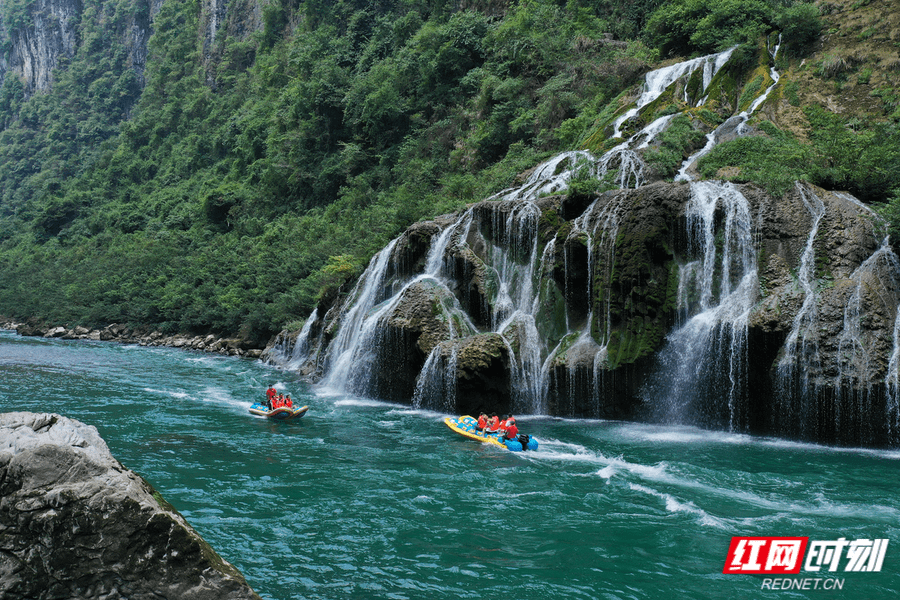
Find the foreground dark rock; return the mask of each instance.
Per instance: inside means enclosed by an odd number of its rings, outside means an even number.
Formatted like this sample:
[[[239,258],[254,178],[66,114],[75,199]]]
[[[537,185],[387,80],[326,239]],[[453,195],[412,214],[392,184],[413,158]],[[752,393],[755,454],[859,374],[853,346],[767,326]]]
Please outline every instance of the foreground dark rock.
[[[144,479],[122,466],[111,454],[95,428],[56,414],[16,412],[0,414],[0,597],[10,600],[95,599],[105,598],[207,600],[259,598],[235,567],[222,559]]]

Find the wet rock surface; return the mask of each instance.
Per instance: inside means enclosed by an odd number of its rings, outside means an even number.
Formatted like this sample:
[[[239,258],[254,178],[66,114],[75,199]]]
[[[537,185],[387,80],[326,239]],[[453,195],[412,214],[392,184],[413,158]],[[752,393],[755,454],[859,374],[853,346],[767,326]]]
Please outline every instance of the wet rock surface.
[[[31,600],[128,598],[132,600],[254,600],[259,598],[235,567],[221,558],[145,480],[120,464],[112,455],[95,428],[56,414],[18,412],[0,414],[0,597],[11,600]]]
[[[647,409],[667,393],[667,378],[683,378],[678,393],[696,397],[686,423],[845,444],[888,445],[885,417],[891,411],[888,367],[897,347],[894,336],[900,293],[900,262],[879,236],[878,220],[871,210],[849,195],[799,184],[782,197],[773,197],[758,187],[719,182],[677,183],[657,182],[634,189],[612,191],[591,197],[550,195],[536,198],[500,198],[476,203],[467,212],[412,226],[394,245],[394,263],[382,283],[381,303],[404,286],[401,275],[416,277],[436,240],[446,239],[441,271],[406,289],[379,326],[378,359],[370,363],[373,396],[411,402],[419,371],[432,350],[439,348],[442,368],[455,369],[439,388],[448,390],[458,412],[514,410],[564,416],[677,420],[675,407]],[[688,357],[660,357],[675,332],[704,310],[716,324],[697,342],[706,348]],[[348,306],[334,305],[321,327],[337,332]],[[742,300],[717,313],[715,307],[739,289]],[[327,343],[308,355],[320,365]],[[446,399],[436,399],[432,407],[452,411]],[[839,415],[846,426],[830,426],[830,415]],[[413,364],[415,369],[400,369],[398,362]],[[301,372],[323,372],[301,366]]]

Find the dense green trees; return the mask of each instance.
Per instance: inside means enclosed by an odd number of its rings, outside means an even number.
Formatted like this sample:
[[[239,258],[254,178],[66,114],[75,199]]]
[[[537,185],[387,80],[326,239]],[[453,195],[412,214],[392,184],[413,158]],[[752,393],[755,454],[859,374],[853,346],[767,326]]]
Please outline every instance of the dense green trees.
[[[0,314],[90,324],[118,321],[148,324],[171,330],[238,332],[264,339],[286,322],[305,316],[323,289],[361,269],[367,257],[414,220],[472,202],[510,183],[513,176],[562,145],[556,131],[563,124],[568,144],[592,126],[588,115],[637,79],[650,52],[640,43],[604,44],[611,22],[640,31],[642,15],[621,18],[628,5],[618,1],[484,3],[464,12],[441,0],[306,2],[275,2],[263,10],[261,32],[241,35],[238,10],[206,51],[199,32],[204,16],[197,0],[168,0],[154,17],[143,90],[127,62],[126,36],[116,35],[105,45],[100,36],[125,30],[142,3],[87,2],[78,29],[82,40],[77,55],[57,68],[53,89],[26,98],[16,77],[6,77],[0,96]],[[5,11],[5,23],[20,12]]]
[[[793,0],[674,0],[663,4],[653,12],[646,25],[646,33],[650,44],[659,48],[662,55],[686,55],[694,52],[711,53],[735,45],[755,42],[758,38],[776,28],[784,34],[784,41],[790,52],[799,56],[807,52],[820,33],[822,27],[818,9],[815,5]]]
[[[53,89],[26,97],[21,81],[9,75],[0,88],[0,314],[18,318],[34,316],[72,324],[141,323],[172,331],[240,333],[262,341],[285,324],[305,317],[321,295],[364,267],[368,257],[415,220],[450,211],[497,191],[550,153],[582,144],[615,99],[663,54],[703,52],[746,40],[775,27],[794,28],[797,41],[817,35],[818,18],[805,4],[642,0],[477,0],[466,11],[445,0],[279,0],[264,7],[261,30],[247,34],[239,2],[229,3],[229,19],[207,47],[200,31],[205,18],[198,0],[166,0],[155,16],[143,80],[130,67],[126,32],[133,22],[149,22],[146,2],[85,0],[76,55],[55,70]],[[853,182],[853,172],[842,149],[839,130],[816,141],[816,149],[829,155],[812,162],[821,181]],[[807,165],[797,142],[775,136],[738,150],[746,155],[780,155]],[[656,158],[660,170],[669,172],[697,134],[681,123]],[[8,27],[27,14],[27,2],[4,2],[0,14]],[[900,178],[890,167],[881,180],[856,182],[883,191]],[[887,128],[868,141],[888,151],[895,134]]]

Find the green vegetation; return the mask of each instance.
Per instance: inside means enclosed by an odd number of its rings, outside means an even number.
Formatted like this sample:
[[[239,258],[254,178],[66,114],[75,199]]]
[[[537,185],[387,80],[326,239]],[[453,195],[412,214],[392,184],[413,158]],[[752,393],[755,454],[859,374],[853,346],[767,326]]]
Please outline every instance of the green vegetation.
[[[73,57],[60,59],[49,91],[32,91],[11,72],[0,85],[0,314],[13,318],[35,317],[69,325],[142,324],[166,331],[238,334],[262,342],[286,324],[302,321],[316,303],[346,292],[345,281],[359,274],[373,253],[414,221],[455,210],[510,185],[516,176],[558,150],[603,147],[602,131],[622,107],[619,103],[660,56],[691,56],[746,42],[733,56],[728,90],[719,83],[716,96],[735,103],[755,68],[768,68],[768,55],[756,53],[764,36],[780,29],[791,59],[806,56],[820,37],[824,19],[811,3],[782,0],[633,0],[482,0],[463,10],[448,0],[362,1],[276,0],[264,6],[256,32],[249,3],[232,2],[214,38],[204,35],[208,17],[198,0],[166,0],[154,16],[144,71],[132,69],[134,28],[150,27],[149,5],[135,0],[86,0],[76,22],[78,45]],[[875,70],[856,71],[857,53],[831,52],[817,57],[813,70],[844,85],[866,85],[866,97],[884,106],[885,116],[866,117],[854,125],[822,108],[806,106],[806,138],[761,125],[766,135],[723,144],[699,163],[702,173],[758,182],[778,193],[798,178],[851,191],[865,200],[900,206],[896,90]],[[680,115],[645,157],[657,172],[670,175],[704,136]],[[25,0],[1,0],[2,32],[29,26],[34,2]],[[669,94],[647,109],[647,116],[678,112],[681,100]],[[573,181],[573,194],[592,194],[611,186],[584,176]],[[729,114],[709,104],[696,114],[709,128]],[[783,90],[792,107],[809,101],[803,89],[789,83]],[[0,32],[0,52],[8,58],[13,39]]]
[[[705,54],[715,52],[737,44],[753,43],[759,38],[774,29],[783,3],[775,0],[675,0],[662,4],[648,20],[647,29],[652,44],[659,47],[663,55],[684,55],[696,52]]]
[[[857,121],[858,131],[842,117],[817,106],[808,106],[804,111],[810,125],[808,143],[803,143],[765,121],[757,125],[768,135],[740,138],[720,145],[699,161],[698,168],[703,176],[709,178],[720,176],[720,168],[733,167],[738,171],[728,179],[757,182],[773,194],[780,195],[789,189],[797,179],[809,181],[827,189],[846,190],[866,202],[883,202],[900,183],[900,128],[891,123],[870,123],[864,127]]]
[[[676,174],[681,164],[695,149],[702,147],[705,137],[703,133],[691,126],[690,119],[684,114],[673,118],[668,128],[658,136],[659,146],[647,151],[644,157],[647,164],[654,168],[663,178],[671,178]]]
[[[212,44],[205,48],[200,30],[206,20],[197,0],[167,0],[154,17],[143,85],[129,65],[128,33],[133,23],[148,25],[145,2],[87,0],[77,26],[81,42],[74,56],[58,65],[50,91],[26,95],[23,83],[10,73],[0,90],[0,313],[14,318],[37,317],[61,323],[95,325],[116,322],[154,326],[166,331],[239,333],[263,341],[284,324],[305,318],[318,299],[336,292],[344,278],[358,274],[372,254],[413,221],[462,207],[510,184],[517,173],[584,136],[607,103],[637,81],[652,53],[641,42],[607,43],[606,34],[637,36],[653,2],[527,0],[509,5],[479,3],[480,10],[457,11],[453,2],[408,0],[401,2],[273,2],[263,10],[261,31],[244,35],[251,10],[232,5]],[[4,25],[16,27],[27,23],[29,2],[5,0]]]
[[[759,184],[775,195],[781,195],[792,187],[795,181],[809,179],[808,173],[810,153],[809,149],[790,136],[774,128],[766,128],[771,135],[738,138],[732,141],[718,145],[708,154],[698,161],[697,167],[703,178],[721,178],[739,181],[751,181]],[[734,168],[733,174],[724,170],[728,167]]]

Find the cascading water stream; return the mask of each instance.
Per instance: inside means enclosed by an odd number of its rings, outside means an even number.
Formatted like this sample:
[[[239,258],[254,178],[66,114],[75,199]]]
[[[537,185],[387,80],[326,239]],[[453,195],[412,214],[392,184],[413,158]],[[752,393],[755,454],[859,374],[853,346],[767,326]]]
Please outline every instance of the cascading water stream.
[[[672,84],[683,77],[688,77],[699,68],[703,68],[703,88],[700,93],[705,92],[715,73],[726,63],[734,49],[734,47],[723,52],[697,58],[652,71],[646,74],[641,94],[633,107],[617,119],[614,124],[613,139],[622,137],[621,127],[624,123],[638,114],[641,109],[655,100]],[[690,102],[686,95],[685,101]]]
[[[709,87],[714,77],[723,66],[727,63],[737,46],[734,46],[720,53],[713,55],[715,59],[706,61],[703,66],[703,74],[702,91],[705,92]],[[709,95],[705,95],[696,104],[698,107],[704,105]],[[687,96],[685,96],[685,101],[688,102]]]
[[[362,341],[372,333],[376,319],[369,319],[369,313],[381,298],[384,280],[392,253],[400,237],[393,240],[373,258],[357,283],[350,297],[355,299],[343,315],[341,326],[337,335],[329,347],[326,356],[326,386],[335,386],[340,390],[348,380],[354,363],[354,357],[359,349]]]
[[[891,248],[888,237],[886,237],[879,248],[849,276],[854,285],[843,311],[843,326],[839,336],[836,360],[838,372],[834,382],[836,394],[834,429],[839,432],[842,428],[842,411],[852,411],[847,415],[850,423],[858,422],[862,414],[870,410],[871,394],[876,382],[872,380],[870,368],[874,366],[874,342],[864,325],[867,310],[874,308],[876,312],[881,309],[863,306],[873,304],[892,308],[899,302],[896,292],[900,287],[900,260]],[[895,384],[892,380],[892,369],[896,369],[897,347],[895,338],[892,353],[885,376],[885,387],[887,438],[891,441],[894,433],[896,390]],[[897,335],[896,322],[893,335]]]
[[[548,161],[538,166],[525,183],[516,188],[508,188],[492,196],[487,200],[526,201],[534,201],[540,196],[563,192],[567,189],[569,180],[585,165],[592,165],[596,160],[588,151],[570,151],[561,153]],[[568,168],[561,167],[566,163],[570,163]]]
[[[508,214],[504,222],[499,222],[499,211],[495,211],[493,231],[504,231],[503,236],[488,245],[488,261],[495,274],[498,288],[493,317],[492,331],[502,334],[511,358],[511,383],[513,394],[513,406],[517,412],[529,411],[534,412],[542,404],[541,357],[542,349],[533,311],[537,308],[534,280],[538,244],[537,227],[541,211],[533,202],[517,203]],[[518,341],[518,354],[508,340],[508,335],[515,335]]]
[[[779,33],[779,37],[774,49],[769,51],[773,63],[770,69],[770,77],[773,81],[760,96],[753,101],[748,109],[739,115],[742,119],[736,130],[737,135],[743,135],[748,132],[746,124],[749,119],[768,97],[770,93],[778,83],[780,79],[780,75],[774,65],[779,50],[781,45],[781,36]]]
[[[893,331],[893,350],[889,361],[885,380],[886,392],[886,416],[888,431],[888,440],[892,443],[900,442],[900,305],[895,315]]]
[[[335,357],[332,363],[326,366],[326,377],[322,383],[328,388],[362,394],[368,393],[376,354],[376,338],[383,318],[393,313],[408,288],[424,280],[431,280],[446,289],[440,278],[444,254],[458,228],[466,227],[471,223],[472,211],[468,211],[454,223],[433,239],[426,260],[426,271],[402,285],[400,290],[378,304],[385,293],[380,289],[386,285],[384,281],[390,257],[400,238],[394,240],[372,260],[357,286],[364,282],[360,294],[351,294],[351,298],[356,298],[343,319],[337,336],[327,350],[327,357]]]
[[[283,336],[279,336],[274,346],[269,352],[269,358],[283,365],[287,368],[294,368],[298,366],[307,359],[310,346],[310,341],[309,339],[313,323],[318,319],[318,312],[315,308],[305,322],[299,333],[294,338],[290,338]]]
[[[448,321],[449,336],[451,344],[449,359],[444,359],[442,344],[437,344],[430,352],[422,369],[417,378],[413,399],[413,407],[421,408],[436,398],[440,399],[440,408],[446,412],[456,412],[456,374],[458,358],[458,346],[454,343],[460,336],[451,317]],[[469,210],[452,225],[447,227],[433,242],[426,260],[425,276],[442,280],[445,253],[461,228],[460,239],[465,239],[473,220],[473,211]],[[454,306],[457,314],[465,315],[457,299],[453,296]],[[469,331],[475,331],[476,327],[466,316],[466,326]]]
[[[818,317],[815,290],[815,255],[814,244],[820,222],[825,213],[825,206],[821,199],[811,191],[798,184],[796,188],[812,220],[809,234],[800,262],[800,266],[797,277],[803,296],[803,302],[793,320],[792,328],[783,347],[783,354],[777,365],[778,397],[783,403],[795,397],[801,402],[799,412],[787,406],[781,406],[780,419],[789,421],[799,414],[811,414],[813,396],[809,381],[810,370],[818,368],[820,364],[817,339],[814,334]]]
[[[317,307],[308,317],[293,343],[293,347],[287,360],[287,368],[295,368],[307,360],[310,349],[310,335],[312,328],[318,317]]]
[[[767,98],[778,82],[781,77],[773,65],[770,69],[770,76],[774,82],[752,102],[749,108],[738,115],[727,120],[706,135],[706,144],[699,150],[686,159],[674,179],[676,181],[692,181],[692,177],[687,171],[701,158],[709,153],[717,144],[724,130],[733,130],[736,136],[746,135],[749,131],[746,124],[752,115]],[[781,35],[773,50],[769,50],[774,64],[774,62],[781,44]]]
[[[749,205],[746,199],[732,184],[716,182],[691,183],[691,199],[687,208],[688,234],[699,263],[693,270],[703,275],[693,280],[697,287],[693,292],[699,298],[698,312],[670,334],[658,358],[658,367],[644,392],[645,400],[658,419],[668,422],[684,422],[723,426],[732,431],[746,428],[744,400],[746,393],[746,343],[748,318],[758,290],[757,270]],[[724,222],[718,232],[716,226],[716,213],[724,213]],[[721,248],[717,247],[717,236],[721,236]],[[725,395],[724,407],[721,399]]]
[[[870,362],[870,350],[863,336],[862,320],[863,316],[863,297],[865,290],[872,289],[870,277],[879,279],[879,272],[900,274],[900,261],[890,247],[887,237],[880,247],[850,275],[850,279],[855,284],[844,309],[842,330],[838,340],[838,372],[835,383],[839,388],[843,385],[852,385],[854,381],[868,385],[872,383],[865,381],[865,376],[868,371]],[[879,289],[888,289],[886,282],[879,281]],[[893,304],[889,300],[886,305]]]
[[[592,173],[593,178],[604,180],[613,167],[617,168],[615,183],[621,189],[641,187],[645,182],[644,172],[645,164],[636,150],[647,148],[659,132],[665,128],[674,115],[668,115],[659,118],[623,142],[604,153],[598,161]],[[639,140],[643,140],[633,149],[632,148]]]

